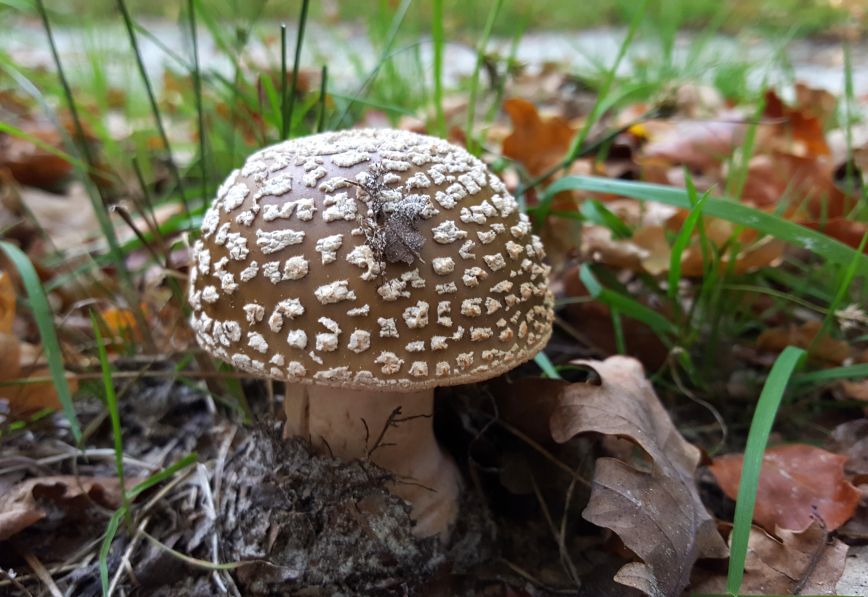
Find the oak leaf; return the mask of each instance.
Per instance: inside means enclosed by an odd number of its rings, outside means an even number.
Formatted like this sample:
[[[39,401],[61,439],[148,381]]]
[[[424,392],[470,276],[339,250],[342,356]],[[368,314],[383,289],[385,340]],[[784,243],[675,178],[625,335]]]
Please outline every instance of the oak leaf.
[[[597,459],[590,500],[582,514],[585,519],[598,526],[611,529],[641,561],[627,564],[614,576],[616,581],[653,596],[677,595],[688,585],[692,568],[697,559],[726,557],[726,548],[713,520],[703,505],[694,481],[694,475],[701,453],[680,435],[648,382],[639,361],[616,355],[603,361],[576,361],[577,364],[593,369],[598,374],[599,383],[572,384],[564,389],[559,405],[549,418],[552,437],[558,442],[566,442],[578,434],[595,433],[629,440],[641,450],[642,455],[627,462],[611,457]]]
[[[576,132],[567,121],[559,117],[541,118],[535,106],[526,100],[517,98],[512,98],[505,101],[503,107],[512,122],[513,132],[503,140],[502,154],[521,163],[532,176],[541,175],[560,162],[570,147]]]
[[[108,477],[84,478],[70,475],[46,477],[24,480],[9,488],[0,498],[0,541],[4,541],[28,527],[59,511],[65,515],[79,512],[95,503],[104,507],[114,509],[120,505],[120,485],[117,479]],[[128,485],[134,481],[128,479]]]
[[[789,595],[798,589],[798,594],[834,595],[836,586],[844,569],[848,549],[847,545],[836,539],[829,540],[827,533],[815,522],[802,532],[782,529],[777,530],[778,539],[755,527],[750,532],[743,582],[739,595]],[[726,579],[724,575],[717,574],[703,579],[697,578],[692,589],[694,593],[726,593]]]

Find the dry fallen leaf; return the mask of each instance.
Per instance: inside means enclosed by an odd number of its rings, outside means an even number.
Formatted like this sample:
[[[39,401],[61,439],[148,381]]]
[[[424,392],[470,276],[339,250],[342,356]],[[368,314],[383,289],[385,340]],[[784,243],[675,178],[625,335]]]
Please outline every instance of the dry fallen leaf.
[[[142,342],[142,332],[138,327],[135,315],[132,310],[114,307],[109,307],[100,311],[100,318],[104,322],[108,329],[107,339],[109,344],[112,348],[116,348],[121,347],[130,342]]]
[[[72,167],[69,162],[45,150],[31,142],[8,134],[0,134],[0,167],[6,167],[20,184],[50,189],[55,188],[71,173]],[[24,132],[44,143],[59,149],[63,149],[63,142],[55,127],[49,124],[41,125],[30,120],[18,124]]]
[[[8,334],[12,332],[12,324],[14,320],[16,308],[16,300],[15,291],[11,276],[6,271],[0,271],[0,332]]]
[[[29,479],[16,484],[0,497],[0,541],[4,541],[28,527],[50,515],[56,515],[59,511],[64,515],[82,511],[95,503],[104,507],[114,509],[120,505],[120,484],[116,478],[101,477],[89,479],[70,475]],[[134,480],[128,480],[129,485]]]
[[[777,528],[798,531],[806,530],[818,516],[829,531],[834,530],[846,522],[854,513],[859,501],[859,492],[844,476],[844,467],[847,457],[805,444],[791,444],[768,449],[764,455],[753,521],[771,532]],[[737,496],[743,460],[742,454],[729,454],[714,459],[710,469],[724,493],[733,499]]]
[[[567,121],[559,117],[541,118],[533,104],[523,99],[513,98],[505,101],[503,107],[512,122],[513,132],[504,139],[502,151],[504,155],[520,162],[532,176],[538,176],[559,163],[569,148],[576,132]]]
[[[775,121],[774,127],[777,133],[771,140],[774,146],[793,154],[808,157],[813,157],[829,155],[830,150],[825,138],[823,127],[822,116],[818,116],[815,108],[802,105],[794,107],[787,106],[773,90],[766,90],[763,118]],[[803,90],[802,99],[807,99]]]
[[[819,524],[815,523],[804,531],[778,530],[779,540],[754,527],[750,531],[744,576],[740,594],[747,595],[789,595],[799,588],[799,594],[834,595],[836,585],[844,569],[848,546],[837,539],[830,540]],[[726,575],[716,574],[709,577],[697,580],[691,588],[693,593],[726,593]]]
[[[750,160],[741,199],[762,209],[776,210],[785,205],[784,214],[799,220],[836,219],[846,215],[859,199],[842,191],[835,183],[834,175],[835,167],[831,160],[813,156],[800,156],[778,151],[772,151],[754,157]]]
[[[726,548],[713,520],[700,499],[694,480],[694,474],[701,453],[679,434],[646,378],[639,362],[631,358],[616,356],[603,361],[576,361],[599,374],[600,384],[572,384],[563,390],[562,401],[549,418],[552,437],[561,444],[582,433],[596,433],[630,440],[640,447],[646,457],[629,463],[610,457],[597,459],[590,500],[582,516],[593,524],[613,530],[628,548],[643,561],[626,564],[615,576],[616,581],[654,596],[678,595],[689,583],[691,569],[698,558],[720,558],[726,556]]]
[[[701,172],[715,170],[723,163],[742,142],[746,128],[742,115],[734,112],[723,112],[714,120],[649,121],[645,126],[648,131],[650,142],[641,150],[641,156],[636,160],[642,165],[662,162],[671,165],[687,166],[693,171]]]
[[[85,241],[99,236],[99,225],[85,187],[79,181],[70,185],[66,195],[58,195],[36,189],[24,187],[20,192],[20,199],[22,210],[30,213],[52,242],[52,248],[62,251],[80,249]]]

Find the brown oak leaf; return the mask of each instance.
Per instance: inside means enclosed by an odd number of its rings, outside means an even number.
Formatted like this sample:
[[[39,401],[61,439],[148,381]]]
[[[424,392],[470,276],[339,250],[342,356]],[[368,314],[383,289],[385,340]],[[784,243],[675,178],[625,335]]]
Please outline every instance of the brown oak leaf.
[[[601,361],[576,361],[598,373],[600,383],[573,384],[563,389],[562,400],[549,419],[553,439],[562,443],[579,434],[594,433],[630,440],[645,454],[628,462],[606,456],[597,460],[590,500],[582,514],[587,521],[615,532],[627,547],[642,560],[624,565],[615,576],[616,581],[653,596],[678,595],[689,583],[691,569],[698,558],[718,558],[726,556],[726,547],[698,494],[694,476],[701,452],[680,435],[645,377],[641,364],[632,358],[617,356]]]

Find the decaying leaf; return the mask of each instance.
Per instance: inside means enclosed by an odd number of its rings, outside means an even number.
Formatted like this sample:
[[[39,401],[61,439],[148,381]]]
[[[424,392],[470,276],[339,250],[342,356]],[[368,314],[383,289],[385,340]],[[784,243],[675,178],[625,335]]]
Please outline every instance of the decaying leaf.
[[[816,522],[802,532],[778,529],[779,540],[755,527],[751,529],[745,566],[745,572],[740,594],[763,595],[790,595],[798,588],[799,594],[834,595],[836,585],[844,569],[848,547],[841,541],[829,537]],[[697,579],[692,589],[694,593],[726,593],[726,577],[720,573],[704,579]]]
[[[117,479],[105,477],[93,478],[76,477],[71,475],[46,477],[26,480],[16,484],[0,497],[0,541],[4,541],[28,527],[51,515],[65,516],[83,511],[93,503],[113,509],[120,505],[120,485]]]
[[[769,449],[765,452],[757,494],[753,522],[772,532],[777,528],[798,531],[806,530],[818,516],[828,530],[836,530],[854,514],[860,498],[858,490],[844,478],[844,467],[847,457],[805,444],[790,444]],[[724,493],[733,499],[737,496],[743,460],[742,454],[731,454],[715,458],[710,469]]]
[[[827,332],[815,343],[815,339],[821,330],[822,322],[818,320],[811,320],[799,325],[792,324],[785,326],[770,328],[763,331],[757,339],[757,347],[761,350],[779,352],[789,345],[810,349],[810,357],[833,364],[842,364],[850,355],[850,346],[846,341],[833,339]]]
[[[701,453],[679,434],[646,378],[639,362],[631,358],[616,356],[603,361],[580,361],[576,363],[591,368],[599,374],[600,384],[573,384],[564,389],[561,403],[549,419],[552,436],[557,442],[566,442],[578,434],[593,433],[628,439],[637,445],[645,454],[629,463],[606,456],[597,460],[590,500],[582,516],[593,524],[613,530],[628,548],[643,561],[625,565],[615,577],[616,581],[654,596],[678,595],[688,585],[693,564],[699,558],[725,558],[727,548],[700,499],[693,477]]]
[[[513,98],[505,101],[503,107],[513,123],[513,132],[504,139],[502,151],[504,155],[520,162],[532,176],[538,176],[559,163],[569,148],[576,132],[567,121],[559,117],[541,118],[533,104],[523,99]]]

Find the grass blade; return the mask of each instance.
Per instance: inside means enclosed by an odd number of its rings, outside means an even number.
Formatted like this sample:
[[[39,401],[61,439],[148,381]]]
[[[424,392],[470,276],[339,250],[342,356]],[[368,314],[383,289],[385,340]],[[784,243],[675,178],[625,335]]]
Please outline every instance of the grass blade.
[[[281,24],[280,29],[280,47],[281,45],[280,56],[281,63],[280,70],[281,117],[281,127],[280,136],[281,140],[288,138],[289,125],[289,121],[287,117],[287,91],[286,68],[286,37],[287,29],[285,24]]]
[[[837,264],[848,265],[855,261],[857,274],[868,275],[868,255],[862,255],[847,245],[823,234],[776,216],[737,202],[710,196],[704,200],[703,215],[715,217],[751,228],[794,245],[807,249]],[[560,179],[548,187],[539,206],[533,210],[542,210],[556,193],[566,190],[580,190],[616,194],[644,201],[655,201],[684,209],[692,209],[688,193],[683,189],[648,183],[639,183],[587,176],[569,176]]]
[[[195,107],[196,105],[199,146],[199,158],[203,209],[207,208],[209,200],[207,188],[208,181],[206,163],[206,131],[204,121],[204,115],[202,99],[202,89],[201,74],[198,47],[196,15],[195,0],[188,0],[188,10],[193,56],[193,67],[192,72],[194,87]]]
[[[445,115],[443,105],[443,56],[445,41],[443,25],[443,0],[434,0],[433,4],[432,31],[431,29],[433,48],[433,88],[435,115],[435,131],[438,136],[445,138],[447,133]]]
[[[358,92],[352,97],[344,108],[340,115],[336,120],[334,129],[339,129],[350,112],[354,104],[363,98],[366,91],[390,56],[395,41],[399,30],[405,18],[410,6],[412,0],[402,0],[401,4],[394,13],[389,29],[386,35],[385,42],[376,64],[363,82]]]
[[[109,521],[100,547],[98,564],[103,597],[108,595],[109,582],[108,577],[108,565],[107,558],[113,541],[122,518],[128,514],[127,506],[122,506],[115,511]],[[172,465],[150,476],[135,486],[128,492],[121,486],[128,501],[135,499],[140,493],[171,477],[179,471],[195,463],[198,457],[196,453],[192,453]]]
[[[797,375],[794,379],[794,383],[801,384],[828,382],[848,379],[855,379],[868,378],[868,364],[862,363],[848,366],[825,369]]]
[[[151,110],[161,141],[167,152],[168,166],[180,194],[185,215],[189,218],[190,213],[186,194],[178,166],[174,159],[171,147],[165,129],[151,82],[146,70],[139,46],[131,16],[124,0],[116,0],[124,22],[142,81],[144,85]]]
[[[75,411],[69,386],[66,378],[60,346],[53,321],[53,314],[37,273],[29,259],[18,247],[5,241],[0,241],[0,248],[14,265],[21,276],[40,335],[51,376],[66,418],[69,422],[72,435],[78,444],[81,440],[81,432]]]
[[[294,109],[299,73],[301,52],[307,18],[309,4],[309,0],[303,0],[296,36],[296,44],[291,84],[289,94],[288,106],[286,115],[285,124],[286,129],[282,138],[287,138],[291,133],[291,126]],[[285,80],[285,71],[281,74]]]
[[[475,119],[475,111],[478,93],[479,81],[479,77],[485,56],[484,53],[490,37],[498,14],[503,4],[503,0],[496,0],[490,10],[477,47],[476,56],[476,60],[473,72],[471,76],[465,131],[466,142],[468,151],[475,154],[477,149],[477,144],[473,136],[473,127]]]
[[[108,572],[108,564],[107,560],[110,549],[120,523],[121,519],[127,515],[127,507],[121,507],[113,513],[108,524],[100,547],[98,559],[98,564],[102,594],[104,597],[108,596],[109,583]]]
[[[128,514],[129,510],[129,503],[127,493],[125,489],[125,479],[123,459],[123,449],[122,434],[117,399],[112,378],[112,369],[108,359],[106,347],[104,342],[96,312],[92,310],[90,314],[91,322],[95,337],[107,405],[111,422],[117,474],[122,489],[121,494],[123,508]]]
[[[681,278],[681,266],[683,252],[689,243],[695,228],[702,214],[703,205],[710,193],[707,192],[697,199],[696,191],[689,173],[686,178],[688,197],[693,205],[679,232],[672,246],[668,279],[668,296],[675,303],[678,295],[678,288]]]
[[[826,337],[829,330],[834,323],[836,317],[836,313],[847,298],[849,291],[854,280],[859,262],[868,241],[868,230],[863,234],[852,260],[842,274],[841,279],[838,283],[836,292],[828,307],[820,329],[814,337],[808,349],[810,351],[814,350],[822,338]]]
[[[803,360],[806,354],[804,350],[789,345],[778,357],[769,374],[758,401],[747,439],[735,510],[734,523],[731,539],[731,550],[727,582],[727,591],[732,595],[738,595],[744,575],[744,567],[763,457],[771,429],[786,388],[795,370]]]
[[[319,101],[318,116],[316,131],[318,133],[323,132],[325,125],[326,104],[327,96],[327,91],[328,69],[327,65],[323,65],[321,71],[321,80]]]
[[[597,280],[588,264],[582,264],[579,274],[580,279],[591,296],[607,305],[622,314],[643,322],[657,332],[663,341],[668,336],[678,336],[678,330],[677,326],[655,311],[641,304],[629,297],[620,294],[605,287]]]
[[[49,42],[51,54],[63,92],[64,99],[70,112],[75,131],[75,137],[70,144],[79,151],[88,166],[88,171],[82,171],[83,180],[100,229],[109,247],[109,252],[113,262],[128,289],[133,285],[122,253],[119,248],[117,237],[107,210],[108,201],[103,195],[102,191],[93,182],[88,173],[97,171],[95,160],[84,132],[77,106],[70,86],[65,74],[56,45],[50,22],[42,0],[36,0],[36,5]],[[62,126],[59,131],[63,134]]]
[[[534,360],[543,372],[546,377],[553,379],[562,379],[556,368],[547,355],[541,351],[535,355]]]

